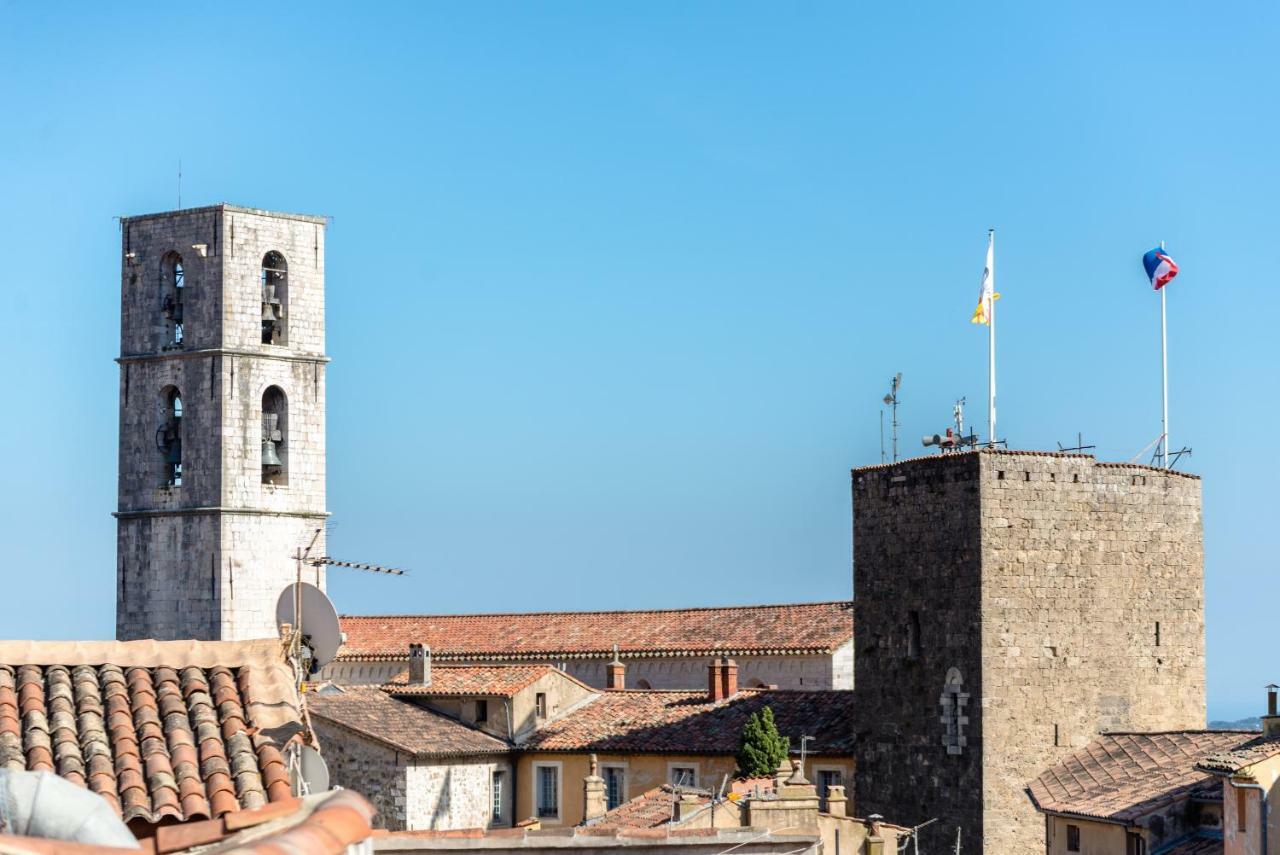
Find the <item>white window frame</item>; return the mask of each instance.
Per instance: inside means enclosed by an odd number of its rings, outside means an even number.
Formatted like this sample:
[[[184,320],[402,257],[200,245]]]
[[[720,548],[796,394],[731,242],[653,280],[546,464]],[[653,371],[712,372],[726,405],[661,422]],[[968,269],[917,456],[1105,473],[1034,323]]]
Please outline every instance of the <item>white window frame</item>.
[[[700,779],[700,764],[696,762],[682,761],[677,762],[673,761],[667,763],[667,782],[672,785],[677,785],[673,772],[676,768],[693,770],[693,781],[685,786],[696,788]]]
[[[564,812],[563,791],[563,761],[539,761],[532,764],[533,773],[531,783],[533,800],[533,811],[535,818],[543,822],[554,823],[560,822]],[[544,768],[553,768],[556,772],[556,814],[552,816],[540,816],[539,786],[541,778],[540,770]]]
[[[623,776],[621,798],[619,804],[625,804],[629,799],[629,793],[630,779],[628,763],[621,761],[616,761],[612,762],[600,762],[601,774],[605,781],[606,806],[608,803],[608,778],[607,774],[608,770],[616,770],[621,772]]]
[[[490,792],[489,796],[490,812],[490,824],[494,825],[506,822],[506,797],[510,775],[509,769],[503,768],[491,768],[490,773]],[[498,793],[494,792],[494,782],[496,778],[499,782]],[[499,812],[493,812],[496,803]]]

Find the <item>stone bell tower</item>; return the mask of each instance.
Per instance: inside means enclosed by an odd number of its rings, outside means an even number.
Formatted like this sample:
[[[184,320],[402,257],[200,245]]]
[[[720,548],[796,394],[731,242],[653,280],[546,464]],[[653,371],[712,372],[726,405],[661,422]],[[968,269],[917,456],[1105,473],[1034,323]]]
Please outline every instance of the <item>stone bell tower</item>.
[[[122,292],[117,569],[117,638],[229,640],[275,636],[274,609],[279,592],[296,578],[295,552],[313,542],[312,555],[324,555],[325,483],[324,218],[221,205],[122,218]],[[305,566],[304,579],[323,586],[323,572]]]

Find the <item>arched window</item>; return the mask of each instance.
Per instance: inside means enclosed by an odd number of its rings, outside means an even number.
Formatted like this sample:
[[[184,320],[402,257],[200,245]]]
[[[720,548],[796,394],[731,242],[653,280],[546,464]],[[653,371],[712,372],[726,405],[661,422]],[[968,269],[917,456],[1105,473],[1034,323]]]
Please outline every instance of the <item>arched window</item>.
[[[183,479],[181,429],[183,408],[179,390],[175,387],[169,386],[162,391],[160,422],[156,432],[156,443],[162,460],[162,485],[172,487],[181,486]]]
[[[287,400],[285,393],[278,386],[270,386],[263,393],[262,406],[261,480],[263,484],[284,485],[288,483],[288,423]]]
[[[269,251],[263,258],[261,272],[262,310],[262,343],[267,344],[283,345],[287,343],[287,330],[286,323],[288,303],[288,286],[287,263],[283,255],[275,251]]]
[[[759,678],[752,678],[746,682],[746,688],[766,688],[766,684]]]
[[[176,348],[182,346],[184,336],[183,313],[185,274],[181,256],[175,252],[170,252],[163,257],[161,265],[161,312],[164,318],[166,338],[166,348]]]
[[[636,681],[635,688],[639,690],[651,690],[652,686],[648,680],[644,679],[640,679]]]

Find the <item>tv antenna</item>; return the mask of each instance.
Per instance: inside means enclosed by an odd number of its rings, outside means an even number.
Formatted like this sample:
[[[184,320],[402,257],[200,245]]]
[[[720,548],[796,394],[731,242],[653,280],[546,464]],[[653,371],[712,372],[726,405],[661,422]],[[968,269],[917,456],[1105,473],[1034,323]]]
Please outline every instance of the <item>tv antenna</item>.
[[[1083,442],[1082,433],[1077,433],[1077,445],[1073,447],[1065,447],[1059,442],[1057,443],[1059,452],[1071,452],[1082,453],[1087,450],[1097,449],[1095,445],[1085,445]]]
[[[891,407],[892,415],[892,458],[895,463],[898,459],[898,433],[899,423],[897,415],[897,409],[899,401],[899,392],[902,381],[902,373],[898,372],[891,380],[890,390],[883,399],[884,404]]]

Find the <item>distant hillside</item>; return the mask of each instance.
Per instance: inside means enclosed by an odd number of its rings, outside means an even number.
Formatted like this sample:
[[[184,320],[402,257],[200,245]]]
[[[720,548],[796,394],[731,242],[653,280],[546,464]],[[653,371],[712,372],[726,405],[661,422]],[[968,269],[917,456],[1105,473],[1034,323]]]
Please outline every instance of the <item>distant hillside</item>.
[[[1217,720],[1209,722],[1208,727],[1211,730],[1261,730],[1261,719],[1257,717],[1250,717],[1231,721],[1227,721]]]

